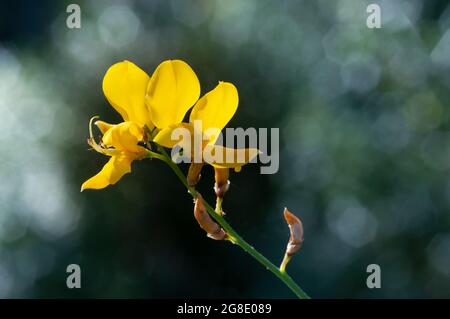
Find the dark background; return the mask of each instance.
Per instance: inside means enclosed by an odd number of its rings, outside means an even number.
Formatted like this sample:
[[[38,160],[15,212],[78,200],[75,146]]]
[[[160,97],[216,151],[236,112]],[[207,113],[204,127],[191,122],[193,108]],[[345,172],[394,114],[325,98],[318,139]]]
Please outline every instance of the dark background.
[[[66,6],[73,1],[1,1],[0,9],[0,298],[76,297],[153,298],[178,297],[256,297],[267,298],[294,297],[284,285],[238,247],[208,239],[193,219],[191,198],[168,168],[158,161],[134,162],[133,171],[116,185],[105,190],[79,192],[81,183],[101,169],[107,158],[87,149],[88,121],[94,114],[109,122],[120,122],[120,117],[107,102],[100,88],[103,76],[109,65],[125,59],[133,61],[150,74],[162,60],[178,58],[187,61],[197,73],[204,93],[213,88],[219,80],[234,82],[240,93],[240,107],[228,127],[280,127],[280,169],[276,175],[260,175],[258,165],[250,165],[232,176],[224,206],[229,222],[245,238],[277,265],[281,261],[289,233],[281,214],[285,205],[302,218],[305,229],[305,245],[287,268],[289,273],[313,297],[363,298],[450,297],[450,123],[448,106],[450,79],[450,8],[447,1],[250,1],[171,1],[77,1],[81,8],[81,29],[66,28]],[[373,263],[381,265],[382,288],[371,290],[366,287],[366,266]],[[66,266],[72,263],[81,265],[82,289],[66,288]],[[366,7],[371,2],[381,6],[382,29],[368,29]],[[204,169],[200,189],[206,198],[214,201],[212,168]]]

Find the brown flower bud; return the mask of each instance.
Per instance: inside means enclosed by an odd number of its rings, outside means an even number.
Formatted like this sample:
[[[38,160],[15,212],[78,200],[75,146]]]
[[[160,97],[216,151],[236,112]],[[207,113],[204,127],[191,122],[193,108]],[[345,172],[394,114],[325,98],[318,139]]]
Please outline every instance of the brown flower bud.
[[[206,210],[205,205],[204,207],[203,199],[200,193],[198,193],[194,201],[195,205],[194,206],[194,216],[199,224],[201,228],[207,232],[207,236],[213,239],[217,240],[221,240],[225,239],[227,235],[225,231],[213,220]]]
[[[286,255],[290,257],[299,250],[304,240],[303,237],[303,228],[301,220],[293,214],[286,208],[284,210],[284,217],[289,227],[290,231],[290,236],[288,244],[286,250]]]
[[[194,186],[199,182],[201,175],[201,171],[204,165],[204,163],[191,163],[191,164],[188,171],[187,180],[188,184],[190,187]]]
[[[214,189],[217,197],[222,198],[223,198],[225,193],[228,191],[229,185],[230,183],[228,179],[229,177],[229,168],[214,168],[215,172],[215,182]]]

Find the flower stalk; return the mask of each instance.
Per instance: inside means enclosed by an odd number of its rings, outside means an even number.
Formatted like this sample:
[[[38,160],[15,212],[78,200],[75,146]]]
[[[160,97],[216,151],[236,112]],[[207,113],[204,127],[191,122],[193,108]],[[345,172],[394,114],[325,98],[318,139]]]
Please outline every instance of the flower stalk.
[[[264,266],[268,270],[270,271],[278,278],[300,299],[308,299],[310,298],[292,278],[288,274],[285,269],[281,270],[242,238],[229,224],[223,217],[221,214],[217,214],[216,210],[203,199],[203,204],[208,214],[224,229],[227,234],[227,239],[238,246]],[[196,200],[197,192],[194,187],[188,185],[186,176],[184,174],[180,169],[171,159],[163,147],[158,146],[157,148],[160,153],[151,152],[148,156],[164,161],[174,172],[182,183],[187,189],[190,195]]]

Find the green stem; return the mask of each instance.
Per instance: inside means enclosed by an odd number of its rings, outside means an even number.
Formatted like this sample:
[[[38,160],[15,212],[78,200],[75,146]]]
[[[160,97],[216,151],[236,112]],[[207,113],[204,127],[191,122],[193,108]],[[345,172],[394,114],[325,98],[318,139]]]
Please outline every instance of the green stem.
[[[222,215],[222,206],[223,198],[219,197],[217,197],[216,200],[216,205],[215,212],[218,214]]]
[[[254,258],[274,274],[290,288],[296,295],[299,299],[309,299],[309,297],[284,270],[282,271],[242,238],[228,223],[220,214],[217,214],[213,207],[212,207],[204,200],[205,207],[210,215],[217,221],[230,237],[232,242],[240,247]],[[152,152],[149,157],[157,158],[167,163],[190,193],[195,199],[197,193],[195,189],[187,184],[187,181],[185,176],[178,166],[173,162],[163,147],[158,146],[158,150],[162,153],[160,154]]]
[[[279,268],[282,273],[285,273],[286,269],[285,271],[287,265],[289,262],[291,258],[292,257],[287,254],[285,254],[281,264]]]

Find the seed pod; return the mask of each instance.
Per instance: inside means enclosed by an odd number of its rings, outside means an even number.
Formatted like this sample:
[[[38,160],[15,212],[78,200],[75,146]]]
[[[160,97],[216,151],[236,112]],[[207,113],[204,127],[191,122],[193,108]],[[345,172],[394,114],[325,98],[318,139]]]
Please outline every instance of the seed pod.
[[[199,181],[201,176],[201,171],[204,165],[204,163],[191,163],[191,165],[189,167],[187,178],[188,185],[191,187],[191,186],[195,186]]]
[[[194,216],[201,228],[207,232],[207,236],[215,240],[221,240],[225,239],[227,235],[225,231],[213,220],[206,210],[205,205],[204,207],[203,199],[200,193],[198,193],[194,201]]]
[[[284,210],[284,217],[287,223],[290,230],[290,236],[288,244],[286,250],[286,255],[290,257],[299,250],[304,240],[303,237],[303,228],[301,220],[293,214],[286,208]]]
[[[224,195],[228,190],[230,182],[229,181],[229,168],[214,168],[215,172],[215,182],[214,189],[217,197],[222,198],[224,197]]]

